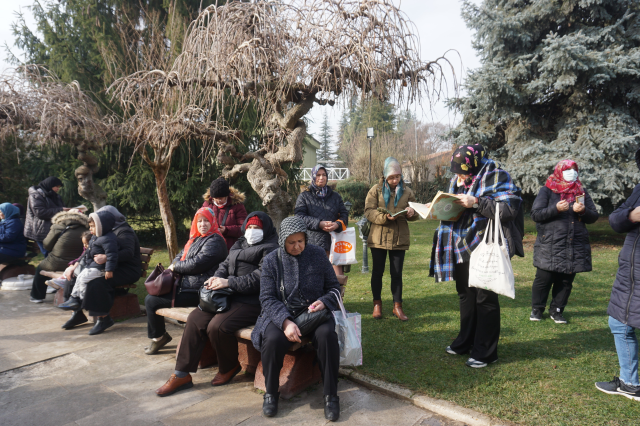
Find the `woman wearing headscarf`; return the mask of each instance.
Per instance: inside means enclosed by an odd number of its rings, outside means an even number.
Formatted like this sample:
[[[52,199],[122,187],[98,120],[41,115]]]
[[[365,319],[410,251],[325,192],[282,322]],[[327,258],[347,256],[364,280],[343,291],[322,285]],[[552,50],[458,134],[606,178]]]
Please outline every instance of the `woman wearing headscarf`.
[[[26,255],[26,240],[23,234],[23,224],[20,218],[20,212],[19,208],[9,203],[2,203],[0,206],[0,264],[14,263]]]
[[[62,211],[55,214],[51,220],[52,225],[46,237],[42,243],[44,248],[49,254],[46,258],[41,261],[36,269],[35,275],[33,280],[30,301],[34,303],[43,303],[46,296],[47,287],[46,282],[47,278],[39,273],[43,270],[48,271],[63,271],[68,267],[69,263],[80,256],[84,249],[82,241],[82,234],[89,230],[89,217],[78,211]]]
[[[454,151],[451,161],[451,172],[455,174],[450,183],[449,193],[457,194],[458,203],[467,209],[456,222],[448,221],[441,221],[438,230],[434,268],[436,282],[455,281],[460,304],[460,332],[452,344],[446,348],[446,352],[453,355],[470,353],[466,365],[473,368],[482,368],[498,359],[497,346],[500,333],[500,309],[498,295],[491,291],[468,286],[470,254],[476,249],[486,231],[488,220],[495,218],[495,210],[498,203],[500,217],[510,257],[514,255],[524,256],[522,238],[524,233],[520,191],[513,182],[509,174],[486,156],[485,149],[480,145],[462,145]]]
[[[218,221],[220,230],[226,242],[229,251],[231,248],[242,234],[241,228],[247,216],[247,212],[243,204],[245,200],[245,194],[230,186],[226,179],[220,177],[212,182],[209,188],[204,195],[204,202],[202,207],[207,207],[212,209]]]
[[[317,164],[312,170],[312,177],[309,187],[298,196],[295,207],[295,215],[301,217],[307,226],[309,239],[308,243],[322,247],[329,257],[331,245],[331,231],[338,232],[345,230],[348,224],[348,213],[341,196],[327,185],[328,181],[328,175],[325,167]],[[341,265],[334,265],[334,270],[338,275],[342,275],[343,269]]]
[[[594,223],[599,217],[594,203],[578,178],[578,166],[574,161],[566,159],[558,163],[537,196],[532,206],[531,217],[536,224],[537,236],[534,248],[533,265],[538,269],[532,287],[532,311],[530,317],[530,321],[541,321],[549,293],[552,287],[552,300],[550,306],[550,317],[556,323],[568,323],[562,314],[569,298],[576,273],[592,271],[591,250],[586,224]]]
[[[377,319],[382,318],[382,303],[381,299],[382,281],[388,254],[391,273],[391,291],[394,303],[393,314],[402,321],[408,320],[402,309],[402,273],[405,254],[410,246],[410,234],[408,221],[414,221],[419,218],[408,203],[416,201],[413,191],[404,184],[401,165],[395,158],[389,157],[385,160],[384,169],[384,177],[380,179],[379,183],[370,189],[366,198],[364,214],[371,224],[367,245],[371,250],[373,266],[371,280],[371,286],[373,298],[373,317]],[[390,215],[407,209],[407,213],[394,217]],[[385,209],[392,214],[381,212],[379,208]]]
[[[267,214],[262,212],[251,212],[242,227],[243,234],[234,245],[225,260],[218,268],[213,277],[204,283],[207,288],[213,290],[228,288],[234,291],[229,297],[230,307],[226,312],[214,314],[203,311],[198,308],[192,311],[188,317],[178,354],[174,373],[164,385],[155,392],[160,396],[168,396],[180,390],[193,387],[191,373],[196,372],[207,337],[216,351],[218,362],[218,372],[211,382],[212,387],[228,384],[241,369],[238,359],[238,344],[234,333],[243,328],[254,325],[261,311],[259,298],[261,273],[264,257],[278,247],[278,237],[275,227]]]
[[[314,245],[307,244],[308,238],[306,225],[300,217],[294,216],[282,220],[279,239],[280,248],[269,254],[264,260],[260,286],[260,301],[262,305],[262,312],[251,335],[254,347],[260,351],[266,389],[263,406],[263,414],[268,417],[276,416],[278,408],[280,371],[287,351],[294,343],[301,342],[301,334],[284,300],[292,301],[296,297],[300,303],[308,304],[308,312],[317,312],[327,309],[334,311],[337,307],[336,295],[340,295],[340,287],[332,267],[323,249]],[[316,352],[323,380],[325,418],[335,422],[339,416],[339,399],[337,392],[339,361],[339,346],[333,318],[331,317],[309,334]]]
[[[157,309],[176,307],[197,307],[200,301],[199,290],[209,278],[213,276],[219,265],[228,256],[226,244],[219,230],[217,221],[212,210],[204,207],[197,211],[192,222],[189,239],[183,248],[168,268],[181,275],[175,294],[175,299],[173,300],[173,292],[158,296],[146,295],[145,301],[148,323],[148,336],[151,340],[150,345],[144,350],[147,355],[154,354],[173,339],[166,331],[164,317],[156,314]]]
[[[51,220],[56,213],[65,210],[62,199],[58,193],[63,185],[62,181],[56,177],[51,176],[46,178],[37,185],[33,186],[28,189],[28,198],[26,220],[24,230],[24,236],[28,239],[36,241],[42,253],[46,257],[48,253],[43,244],[43,241],[49,232],[51,225]]]

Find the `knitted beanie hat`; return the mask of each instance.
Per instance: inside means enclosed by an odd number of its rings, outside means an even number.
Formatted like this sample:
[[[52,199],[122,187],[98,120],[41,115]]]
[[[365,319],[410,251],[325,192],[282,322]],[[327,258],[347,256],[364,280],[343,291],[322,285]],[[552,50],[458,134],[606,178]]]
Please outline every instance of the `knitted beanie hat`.
[[[285,248],[285,242],[288,237],[293,234],[300,232],[304,232],[308,237],[307,231],[307,227],[303,219],[298,216],[292,216],[286,218],[282,221],[279,236],[279,243],[280,247]]]
[[[212,182],[210,186],[210,196],[213,198],[217,198],[226,197],[230,195],[229,184],[226,179],[220,177]]]
[[[263,228],[263,224],[261,219],[257,216],[252,216],[247,220],[246,227],[247,228],[251,225],[256,225],[260,228],[262,229]]]

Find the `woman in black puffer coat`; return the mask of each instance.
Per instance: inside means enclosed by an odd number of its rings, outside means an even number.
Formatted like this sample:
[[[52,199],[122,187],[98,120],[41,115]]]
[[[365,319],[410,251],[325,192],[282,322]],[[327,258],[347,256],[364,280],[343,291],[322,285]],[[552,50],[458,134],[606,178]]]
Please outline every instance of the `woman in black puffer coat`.
[[[278,247],[278,236],[271,220],[268,215],[262,212],[254,212],[248,215],[241,229],[243,235],[234,244],[225,261],[221,263],[213,278],[206,282],[205,287],[215,290],[225,288],[233,290],[229,298],[230,305],[227,311],[215,314],[196,308],[188,316],[176,362],[175,372],[163,386],[155,392],[160,396],[167,396],[193,385],[190,373],[196,372],[207,337],[216,351],[218,362],[218,372],[211,383],[215,387],[229,383],[241,368],[238,359],[238,346],[235,332],[255,323],[261,311],[259,296],[262,267],[265,256]]]
[[[145,348],[145,354],[154,354],[172,340],[165,328],[164,317],[154,314],[158,309],[174,307],[195,307],[200,303],[199,291],[207,279],[213,276],[219,265],[227,257],[227,250],[225,241],[218,228],[218,223],[212,210],[208,208],[200,208],[196,214],[192,223],[189,240],[182,251],[178,254],[169,268],[182,276],[176,291],[174,304],[172,304],[173,293],[157,296],[146,295],[145,301],[148,321],[148,336],[152,341],[149,347]]]
[[[578,165],[571,160],[563,160],[556,165],[554,172],[547,180],[546,186],[542,187],[532,206],[531,217],[536,224],[537,238],[535,243],[533,265],[538,268],[532,287],[532,312],[529,320],[540,321],[545,308],[550,289],[553,286],[550,316],[556,323],[567,323],[566,319],[562,315],[572,289],[572,284],[576,273],[592,271],[591,250],[586,224],[594,223],[599,217],[594,203],[578,179]],[[579,202],[583,196],[583,203]]]
[[[41,181],[37,186],[33,186],[28,189],[28,199],[24,233],[25,238],[36,241],[43,255],[47,258],[48,252],[44,246],[43,241],[48,234],[51,227],[51,221],[54,215],[65,210],[63,202],[58,192],[63,186],[62,181],[56,177],[49,177]]]
[[[345,230],[348,224],[348,213],[341,196],[327,185],[328,177],[326,169],[321,165],[316,165],[312,170],[312,178],[309,188],[299,195],[295,207],[295,215],[301,217],[307,226],[309,243],[323,248],[328,256],[331,246],[331,231],[338,232]],[[333,265],[334,271],[339,275],[343,274],[343,266]]]

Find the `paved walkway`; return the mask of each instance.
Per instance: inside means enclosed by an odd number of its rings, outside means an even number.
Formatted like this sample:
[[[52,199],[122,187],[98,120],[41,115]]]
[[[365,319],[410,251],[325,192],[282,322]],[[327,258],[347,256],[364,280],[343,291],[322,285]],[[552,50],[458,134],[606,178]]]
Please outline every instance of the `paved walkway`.
[[[143,348],[147,345],[145,317],[120,322],[99,336],[88,336],[90,323],[69,331],[60,329],[70,314],[53,307],[50,294],[44,304],[30,304],[28,291],[0,291],[0,426],[106,425],[110,426],[213,425],[323,425],[329,423],[324,419],[321,387],[315,386],[290,401],[281,401],[277,418],[266,418],[261,415],[262,395],[253,389],[253,376],[238,375],[230,385],[212,388],[210,382],[217,369],[212,367],[194,374],[194,388],[164,398],[157,397],[153,391],[162,385],[173,371],[176,345],[183,331],[181,327],[168,324],[168,330],[174,340],[158,354],[153,356],[144,355]],[[460,422],[449,420],[410,404],[367,389],[346,380],[341,380],[339,386],[341,409],[340,423],[351,425],[394,425],[463,426]]]

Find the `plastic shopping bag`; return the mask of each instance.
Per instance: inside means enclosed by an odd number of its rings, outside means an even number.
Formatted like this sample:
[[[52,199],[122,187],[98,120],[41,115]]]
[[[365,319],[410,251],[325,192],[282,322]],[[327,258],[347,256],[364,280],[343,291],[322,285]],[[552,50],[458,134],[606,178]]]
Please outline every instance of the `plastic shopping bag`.
[[[347,313],[344,307],[341,297],[333,291],[332,293],[338,301],[340,311],[333,311],[334,318],[336,323],[335,330],[338,336],[340,352],[340,366],[347,367],[352,367],[361,366],[363,362],[362,346],[361,341],[361,315],[358,313]]]
[[[332,240],[330,252],[330,262],[334,265],[349,265],[358,263],[356,259],[356,236],[354,227],[350,227],[340,233],[330,232],[331,238]]]
[[[502,229],[499,216],[499,207],[500,203],[496,203],[495,216],[494,220],[489,220],[483,239],[471,255],[469,269],[469,286],[489,290],[502,295],[515,299],[515,291],[513,270],[505,243],[505,238]],[[492,241],[488,241],[492,224],[494,229]],[[499,234],[502,239],[502,244],[499,243]]]

